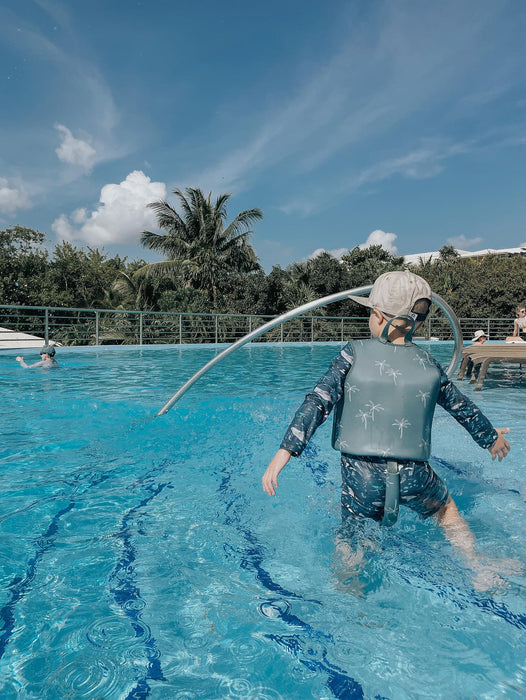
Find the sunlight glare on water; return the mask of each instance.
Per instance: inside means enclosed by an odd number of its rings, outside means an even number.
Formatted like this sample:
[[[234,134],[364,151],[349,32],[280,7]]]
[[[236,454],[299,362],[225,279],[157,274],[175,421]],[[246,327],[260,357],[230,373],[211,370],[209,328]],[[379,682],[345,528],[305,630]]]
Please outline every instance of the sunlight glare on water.
[[[61,348],[57,354],[62,370],[24,372],[14,360],[15,352],[0,353],[0,373],[5,403],[0,450],[1,486],[0,698],[214,698],[262,700],[320,698],[521,698],[526,692],[526,616],[524,572],[505,573],[506,586],[490,593],[477,592],[468,571],[432,521],[421,521],[404,508],[394,529],[385,530],[372,523],[365,525],[366,565],[353,584],[339,583],[334,541],[340,524],[339,455],[330,448],[330,420],[317,433],[305,453],[281,474],[278,494],[271,499],[261,490],[261,477],[300,401],[322,374],[340,345],[254,345],[229,356],[196,384],[167,415],[154,419],[155,413],[186,380],[219,350],[209,347]],[[526,376],[518,367],[492,370],[481,393],[465,382],[459,384],[498,427],[510,427],[511,454],[503,463],[493,462],[446,413],[436,410],[432,466],[445,481],[476,536],[479,550],[488,560],[496,556],[526,561],[524,517],[526,440],[524,434]],[[429,347],[446,365],[452,346],[432,342]]]

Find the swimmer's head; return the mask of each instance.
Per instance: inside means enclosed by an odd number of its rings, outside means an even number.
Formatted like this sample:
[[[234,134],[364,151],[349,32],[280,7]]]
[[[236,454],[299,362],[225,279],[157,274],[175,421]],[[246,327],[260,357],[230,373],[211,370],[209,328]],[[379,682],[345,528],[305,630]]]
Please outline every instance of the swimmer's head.
[[[40,353],[41,357],[42,355],[47,354],[51,357],[53,357],[54,356],[56,351],[54,347],[50,345],[46,345],[41,348],[39,355]]]
[[[408,270],[383,273],[377,278],[368,297],[349,295],[349,298],[364,306],[377,310],[389,317],[410,316],[418,324],[424,321],[430,310],[432,293],[429,284],[422,278]]]

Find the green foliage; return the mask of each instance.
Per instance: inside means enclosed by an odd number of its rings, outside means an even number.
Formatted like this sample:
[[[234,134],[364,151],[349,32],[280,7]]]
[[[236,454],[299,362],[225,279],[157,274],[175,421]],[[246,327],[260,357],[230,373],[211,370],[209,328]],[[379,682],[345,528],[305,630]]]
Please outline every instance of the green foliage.
[[[412,270],[426,279],[434,292],[443,297],[452,307],[459,317],[472,318],[486,317],[497,318],[507,318],[514,317],[517,305],[522,304],[525,296],[526,258],[520,255],[489,255],[471,258],[463,258],[456,256],[445,259],[441,257],[432,263],[423,263],[411,266]]]
[[[226,226],[228,194],[220,194],[213,204],[210,193],[206,198],[199,188],[187,188],[184,193],[178,189],[173,191],[179,201],[180,213],[164,200],[149,205],[156,213],[159,228],[167,233],[161,234],[144,231],[140,241],[146,248],[160,252],[168,259],[163,262],[146,265],[143,272],[149,276],[169,276],[181,287],[191,287],[207,292],[210,302],[215,305],[221,290],[228,286],[231,274],[246,273],[260,269],[255,252],[248,242],[251,224],[264,217],[260,209],[251,209],[239,213],[231,223]]]
[[[228,227],[224,225],[228,195],[223,195],[213,204],[197,190],[187,190],[187,199],[180,192],[182,216],[164,203],[159,203],[159,212],[169,207],[161,222],[170,230],[154,240],[169,253],[177,253],[202,250],[206,263],[200,264],[199,257],[176,257],[150,266],[142,260],[129,261],[118,256],[108,258],[104,252],[93,248],[79,249],[67,242],[59,243],[51,253],[44,248],[45,234],[19,225],[0,232],[0,304],[186,312],[248,314],[261,316],[278,315],[309,301],[341,291],[371,284],[382,272],[404,269],[403,258],[391,254],[379,246],[365,248],[355,247],[339,260],[327,253],[283,268],[275,265],[268,275],[258,265],[247,237],[249,221],[260,219],[259,210],[242,211]],[[460,318],[513,318],[517,306],[525,303],[526,256],[517,255],[491,255],[472,258],[460,257],[451,246],[445,246],[435,261],[422,261],[409,267],[429,282],[432,289],[450,304]],[[319,316],[365,316],[368,310],[348,300],[317,310]],[[214,236],[219,245],[204,253]],[[209,220],[206,226],[196,220],[205,215]],[[183,224],[169,227],[178,216]]]
[[[15,226],[0,232],[0,303],[5,304],[35,305],[42,305],[42,299],[46,294],[46,274],[48,263],[48,252],[41,248],[44,242],[45,237],[43,233],[20,226]]]
[[[158,310],[168,312],[181,312],[182,308],[187,313],[210,313],[210,304],[208,300],[208,295],[204,291],[191,288],[182,288],[175,290],[168,290],[163,292],[160,296],[158,302]]]
[[[80,308],[114,308],[116,300],[111,293],[113,283],[117,275],[125,269],[125,260],[117,256],[109,260],[103,252],[88,247],[87,251],[80,250],[67,241],[56,245],[48,270],[47,279],[48,280],[46,298],[40,302],[46,305]]]

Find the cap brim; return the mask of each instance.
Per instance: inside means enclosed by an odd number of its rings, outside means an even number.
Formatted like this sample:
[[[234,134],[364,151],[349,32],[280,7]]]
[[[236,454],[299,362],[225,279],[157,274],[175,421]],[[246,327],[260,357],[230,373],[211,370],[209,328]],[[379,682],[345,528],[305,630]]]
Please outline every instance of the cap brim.
[[[348,295],[348,298],[356,302],[361,305],[371,308],[372,308],[372,305],[370,301],[369,297],[353,295]]]

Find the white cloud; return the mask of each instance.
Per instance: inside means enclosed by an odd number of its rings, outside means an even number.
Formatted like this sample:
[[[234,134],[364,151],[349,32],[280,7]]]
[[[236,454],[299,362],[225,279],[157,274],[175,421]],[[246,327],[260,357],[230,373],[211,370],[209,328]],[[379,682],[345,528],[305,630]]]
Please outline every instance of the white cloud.
[[[453,246],[458,249],[464,250],[468,250],[476,246],[482,242],[483,238],[481,237],[477,237],[469,239],[463,234],[458,236],[448,238],[447,241],[448,244]]]
[[[58,239],[73,240],[80,240],[92,245],[137,243],[137,237],[142,230],[157,227],[154,212],[146,205],[154,201],[166,199],[166,185],[161,182],[153,182],[141,171],[133,171],[120,184],[107,184],[101,189],[100,204],[90,213],[84,208],[77,209],[69,216],[62,214],[53,222],[52,228]]]
[[[340,248],[331,250],[327,250],[323,248],[318,248],[309,255],[307,259],[313,259],[322,254],[327,253],[336,258],[339,259],[344,255],[349,252],[349,248]]]
[[[397,237],[397,235],[393,233],[388,233],[381,230],[373,230],[367,238],[365,243],[360,244],[359,247],[363,249],[375,245],[380,245],[391,254],[396,255],[398,250],[394,243]]]
[[[394,243],[397,237],[397,235],[393,233],[387,233],[381,230],[375,230],[369,234],[365,243],[359,244],[358,247],[362,249],[367,248],[373,245],[380,245],[391,254],[396,255],[398,251]],[[339,260],[343,255],[347,254],[352,247],[353,246],[329,250],[322,248],[315,249],[305,260],[313,259],[323,253],[328,253]]]
[[[61,124],[56,124],[55,128],[61,136],[62,141],[59,147],[55,151],[60,161],[70,165],[78,166],[87,172],[91,171],[96,161],[96,150],[85,140],[75,138],[70,130],[65,126]]]
[[[21,184],[12,184],[6,179],[0,177],[0,213],[3,214],[13,215],[20,209],[26,209],[31,207],[32,205],[23,185]]]

